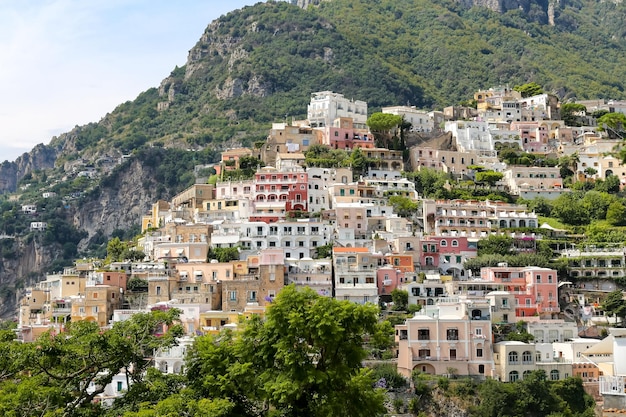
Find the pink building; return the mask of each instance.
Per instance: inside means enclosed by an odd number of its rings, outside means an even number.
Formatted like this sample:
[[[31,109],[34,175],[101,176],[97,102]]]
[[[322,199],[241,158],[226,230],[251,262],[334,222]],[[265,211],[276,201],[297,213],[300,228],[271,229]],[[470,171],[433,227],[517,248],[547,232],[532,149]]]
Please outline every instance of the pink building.
[[[272,167],[265,167],[258,170],[255,175],[254,197],[255,207],[255,212],[251,214],[250,221],[263,221],[268,223],[277,221],[290,211],[307,211],[308,207],[308,174],[302,169],[292,169],[278,170]],[[269,205],[270,209],[264,210],[259,209],[264,206]]]
[[[491,322],[488,318],[490,313],[490,306],[487,300],[475,301],[470,305],[466,299],[451,297],[439,300],[439,304],[426,306],[412,318],[406,320],[405,324],[395,326],[398,345],[398,372],[409,377],[413,370],[436,375],[448,374],[453,367],[459,375],[481,378],[491,376],[494,366],[492,351],[492,339]]]
[[[560,310],[558,302],[558,284],[557,271],[553,269],[536,267],[516,267],[501,266],[481,268],[481,279],[503,284],[503,290],[508,291],[515,295],[515,304],[516,316],[520,318],[537,315],[543,318],[556,318]]]
[[[420,265],[422,269],[437,269],[446,274],[452,275],[456,278],[462,278],[466,276],[466,272],[463,266],[465,260],[476,257],[477,253],[477,239],[470,240],[466,237],[462,236],[427,236],[422,239],[418,247],[420,259]]]
[[[378,295],[390,295],[393,290],[402,286],[405,281],[405,273],[398,269],[397,269],[390,265],[386,265],[378,269],[376,273],[377,277]]]
[[[365,129],[360,129],[354,128],[353,119],[346,117],[336,119],[331,126],[326,126],[325,132],[324,143],[334,149],[350,150],[356,147],[363,148],[375,148],[374,136]]]

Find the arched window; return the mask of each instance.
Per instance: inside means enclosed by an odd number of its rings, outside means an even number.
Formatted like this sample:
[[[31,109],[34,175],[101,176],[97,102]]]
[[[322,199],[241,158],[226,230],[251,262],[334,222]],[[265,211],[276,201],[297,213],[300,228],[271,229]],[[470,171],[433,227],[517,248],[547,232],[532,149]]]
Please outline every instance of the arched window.
[[[522,355],[522,363],[525,364],[531,364],[532,362],[532,353],[529,351],[524,351]]]
[[[517,352],[515,351],[511,351],[513,352],[509,352],[508,357],[508,363],[511,364],[518,364],[519,362],[519,357]]]
[[[554,381],[559,380],[560,374],[559,376],[559,371],[555,369],[554,369],[550,371],[550,380]]]
[[[519,373],[516,371],[511,371],[509,374],[509,382],[514,382],[518,380],[519,378]]]
[[[529,370],[525,370],[527,371],[524,371],[522,375],[522,379],[526,379],[531,373],[531,371]]]

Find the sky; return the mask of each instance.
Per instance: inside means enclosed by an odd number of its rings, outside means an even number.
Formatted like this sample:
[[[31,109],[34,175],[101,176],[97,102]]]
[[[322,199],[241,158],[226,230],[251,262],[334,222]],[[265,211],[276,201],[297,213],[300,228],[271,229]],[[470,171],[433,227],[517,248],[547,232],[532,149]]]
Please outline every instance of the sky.
[[[188,52],[197,42],[210,22],[231,11],[260,2],[258,0],[0,0],[0,161],[13,160],[39,143],[49,143],[53,136],[69,131],[75,126],[98,121],[119,104],[137,97],[139,93],[159,84],[174,68],[185,64]]]

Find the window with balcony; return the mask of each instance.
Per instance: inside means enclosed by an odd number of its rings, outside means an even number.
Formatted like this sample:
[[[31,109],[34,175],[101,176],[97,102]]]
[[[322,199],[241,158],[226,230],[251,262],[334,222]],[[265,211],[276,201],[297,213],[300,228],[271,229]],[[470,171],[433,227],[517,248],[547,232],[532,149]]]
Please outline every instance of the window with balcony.
[[[420,349],[418,352],[419,359],[420,358],[424,359],[426,358],[430,358],[430,349]]]
[[[459,340],[459,334],[458,329],[454,328],[450,329],[447,329],[446,334],[447,341],[448,340],[452,340],[454,341]]]

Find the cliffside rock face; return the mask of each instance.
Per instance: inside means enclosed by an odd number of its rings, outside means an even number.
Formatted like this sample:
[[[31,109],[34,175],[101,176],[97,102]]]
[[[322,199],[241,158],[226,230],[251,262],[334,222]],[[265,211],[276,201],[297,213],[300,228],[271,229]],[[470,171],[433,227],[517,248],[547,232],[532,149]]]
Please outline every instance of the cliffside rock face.
[[[140,222],[141,216],[147,213],[152,203],[157,200],[156,189],[157,184],[153,182],[155,167],[144,166],[139,160],[133,159],[115,173],[110,181],[104,181],[105,185],[101,186],[97,195],[91,197],[78,207],[74,215],[73,224],[78,228],[87,232],[88,236],[79,245],[80,251],[99,230],[109,237],[115,229],[126,229]]]
[[[37,170],[48,169],[54,167],[58,152],[56,149],[50,146],[39,144],[34,147],[30,152],[26,153],[19,157],[13,162],[6,161],[0,164],[0,194],[8,192],[12,192],[16,191],[18,182],[27,174]]]
[[[21,294],[21,289],[45,278],[45,268],[53,262],[59,254],[59,249],[53,246],[41,245],[37,238],[31,239],[27,242],[22,239],[18,238],[14,240],[11,239],[17,255],[8,259],[4,258],[0,259],[0,319],[14,319],[16,312],[16,303],[18,298]]]
[[[458,2],[468,8],[475,7],[485,7],[490,9],[499,13],[503,13],[509,10],[517,9],[521,9],[525,11],[529,11],[531,0],[458,0]]]
[[[292,0],[292,4],[294,4],[301,8],[305,9],[309,7],[311,5],[318,5],[323,1],[331,1],[329,0]]]

